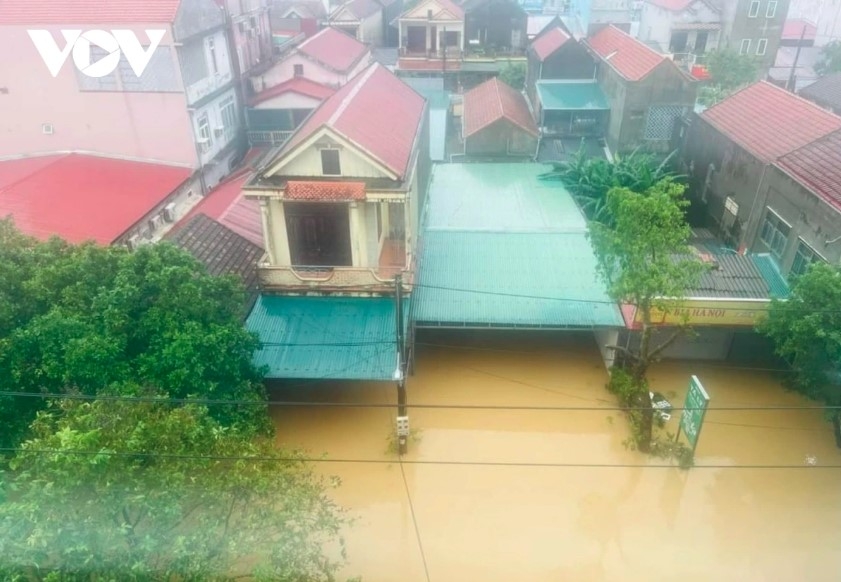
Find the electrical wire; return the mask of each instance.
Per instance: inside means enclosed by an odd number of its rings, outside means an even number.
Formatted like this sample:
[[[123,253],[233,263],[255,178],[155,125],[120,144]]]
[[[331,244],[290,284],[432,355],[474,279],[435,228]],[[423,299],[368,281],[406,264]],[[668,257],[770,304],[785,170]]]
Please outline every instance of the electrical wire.
[[[183,404],[241,406],[254,406],[332,408],[396,408],[396,403],[325,402],[311,401],[259,400],[224,400],[218,399],[149,397],[139,396],[100,395],[48,393],[5,391],[0,391],[0,396],[36,398],[42,399],[133,402],[150,402],[164,404]],[[509,405],[454,404],[419,404],[407,404],[407,408],[420,409],[509,411],[601,412],[620,411],[653,410],[645,407],[599,406],[585,406],[581,407],[563,406]],[[824,406],[793,406],[740,406],[688,407],[672,406],[671,411],[695,410],[718,411],[772,411],[795,410],[811,411],[840,410],[841,406],[828,405]]]
[[[22,447],[0,447],[0,452],[58,455],[103,456],[184,460],[239,461],[264,462],[298,462],[393,465],[396,461],[385,459],[360,459],[295,456],[285,457],[280,456],[210,455],[117,451],[103,450],[99,451],[70,449],[66,450],[50,449],[34,449]],[[432,466],[466,466],[535,468],[626,469],[673,469],[677,468],[674,464],[612,463],[564,463],[485,461],[404,460],[400,461],[407,465]],[[772,470],[795,469],[841,469],[841,464],[825,465],[792,465],[770,464],[752,465],[702,464],[691,466],[698,469],[768,469]]]
[[[407,479],[405,472],[403,456],[398,453],[399,457],[399,464],[409,506],[412,520],[421,557],[425,575],[427,582],[430,582],[430,577],[429,570],[416,515]]]

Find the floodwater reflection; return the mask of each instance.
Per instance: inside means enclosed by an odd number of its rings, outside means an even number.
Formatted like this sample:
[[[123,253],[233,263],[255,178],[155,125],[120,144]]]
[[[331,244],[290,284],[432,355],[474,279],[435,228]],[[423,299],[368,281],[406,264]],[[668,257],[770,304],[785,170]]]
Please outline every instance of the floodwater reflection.
[[[682,471],[625,449],[627,424],[604,387],[607,377],[595,346],[587,335],[497,335],[466,341],[465,336],[434,336],[419,344],[416,372],[407,382],[412,427],[419,430],[420,442],[412,442],[402,471],[386,444],[396,411],[386,408],[277,407],[273,410],[279,441],[336,460],[319,464],[319,471],[343,478],[335,499],[359,519],[348,535],[349,575],[361,575],[366,582],[425,581],[439,582],[482,580],[487,582],[593,580],[837,580],[841,561],[841,469],[820,468],[841,463],[830,429],[819,410],[710,410],[701,433],[695,463],[718,467]],[[808,406],[800,396],[784,391],[769,373],[700,363],[672,362],[659,365],[651,371],[652,387],[681,406],[691,373],[698,375],[711,397],[711,407]],[[330,382],[274,393],[274,399],[396,404],[396,391],[391,384]],[[591,407],[588,411],[412,408],[411,404],[560,407]],[[784,466],[793,468],[741,468],[747,465]],[[815,457],[818,466],[806,466],[805,457]],[[669,430],[676,430],[678,413],[670,422]],[[345,463],[341,459],[370,461]]]

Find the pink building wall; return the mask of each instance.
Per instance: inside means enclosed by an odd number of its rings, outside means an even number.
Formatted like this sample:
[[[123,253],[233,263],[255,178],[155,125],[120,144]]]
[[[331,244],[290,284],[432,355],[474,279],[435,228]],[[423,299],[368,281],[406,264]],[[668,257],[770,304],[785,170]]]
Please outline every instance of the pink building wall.
[[[27,33],[27,28],[43,28],[51,31],[60,48],[65,42],[59,31],[63,28],[87,30],[108,28],[101,25],[75,25],[71,26],[0,26],[0,87],[7,90],[0,93],[0,157],[68,150],[78,150],[163,161],[198,167],[197,154],[175,49],[171,49],[179,91],[170,93],[81,91],[71,54],[57,77],[53,78]],[[173,45],[171,26],[164,24],[132,25],[121,25],[112,27],[132,30],[143,45],[147,42],[146,29],[168,29],[161,46]],[[53,124],[54,135],[44,135],[41,124]]]

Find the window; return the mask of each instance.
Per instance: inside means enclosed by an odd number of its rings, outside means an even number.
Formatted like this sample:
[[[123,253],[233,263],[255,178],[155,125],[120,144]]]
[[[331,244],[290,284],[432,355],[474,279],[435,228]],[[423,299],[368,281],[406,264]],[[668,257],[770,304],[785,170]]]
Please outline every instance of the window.
[[[760,238],[768,247],[772,255],[778,259],[780,259],[784,253],[791,227],[769,208],[766,215],[760,234]]]
[[[753,18],[757,17],[759,13],[760,4],[760,0],[754,0],[750,3],[748,17]]]
[[[335,149],[326,149],[321,150],[322,172],[325,175],[341,175],[341,172],[339,156],[339,150]]]
[[[768,40],[763,38],[758,40],[756,52],[757,55],[762,56],[766,54],[766,52],[767,44]]]
[[[777,6],[778,2],[773,0],[768,3],[766,13],[766,17],[770,19],[775,17],[776,15]]]
[[[749,53],[750,49],[751,41],[750,39],[743,39],[741,42],[740,49],[740,53],[741,55],[745,55]]]
[[[215,40],[212,38],[207,38],[207,44],[208,52],[210,57],[210,61],[211,67],[213,74],[219,74],[215,43]]]
[[[197,123],[198,127],[199,144],[202,152],[207,152],[210,148],[212,144],[212,138],[209,123],[208,115],[205,113],[200,116]]]
[[[819,254],[801,239],[800,238],[799,242],[794,260],[790,271],[792,275],[801,275],[805,273],[812,262],[824,260]]]
[[[234,133],[238,125],[237,120],[236,110],[234,97],[232,96],[225,99],[221,102],[219,107],[225,135],[229,137]]]
[[[181,50],[181,68],[185,87],[189,87],[208,76],[208,66],[207,59],[204,52],[204,46],[201,41],[185,44]]]
[[[295,73],[293,73],[295,77],[300,77],[304,75],[304,68],[302,64],[296,64],[293,66],[294,72]]]

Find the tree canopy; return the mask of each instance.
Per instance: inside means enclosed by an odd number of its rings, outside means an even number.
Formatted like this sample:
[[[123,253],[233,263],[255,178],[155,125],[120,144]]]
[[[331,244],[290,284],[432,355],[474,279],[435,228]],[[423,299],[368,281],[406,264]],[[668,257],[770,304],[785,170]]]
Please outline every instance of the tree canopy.
[[[841,406],[841,269],[822,262],[812,264],[808,271],[795,279],[790,296],[787,300],[773,300],[766,319],[759,324],[759,330],[774,341],[776,354],[790,362],[793,371],[792,386],[809,397],[831,406]],[[839,428],[839,411],[833,414],[837,432]],[[837,434],[838,441],[841,447],[841,434]]]
[[[814,66],[815,71],[820,75],[824,75],[834,73],[841,72],[841,41],[835,40],[824,46],[820,54],[820,58]]]
[[[90,244],[72,245],[58,239],[41,242],[18,233],[9,219],[0,221],[0,373],[5,391],[33,393],[77,392],[87,394],[155,388],[175,398],[196,397],[264,401],[261,373],[252,365],[252,355],[259,341],[242,326],[245,302],[241,283],[233,277],[213,277],[189,254],[167,243],[144,246],[133,253],[121,248]],[[12,447],[19,443],[44,401],[39,398],[0,396],[0,446]],[[218,407],[212,412],[221,422],[256,429],[267,428],[264,408],[256,407]]]
[[[552,171],[541,176],[541,180],[560,180],[571,193],[589,220],[605,223],[610,223],[612,214],[608,206],[608,192],[615,188],[625,188],[634,192],[645,192],[664,180],[680,181],[683,177],[675,174],[671,168],[674,153],[659,161],[654,155],[635,151],[628,155],[615,155],[612,161],[590,155],[583,145],[569,160],[554,164]]]
[[[699,100],[703,105],[711,106],[727,97],[736,91],[745,86],[757,81],[759,73],[759,60],[753,55],[740,53],[733,49],[722,49],[707,53],[705,63],[710,79],[699,93]]]
[[[251,573],[255,579],[285,582],[332,582],[344,556],[340,531],[349,523],[346,515],[327,497],[328,482],[314,474],[298,453],[281,452],[270,439],[260,439],[220,424],[202,407],[191,405],[176,407],[164,399],[159,401],[75,400],[55,401],[34,420],[31,437],[12,461],[6,485],[9,495],[0,505],[0,578],[13,582],[178,581],[228,580]]]
[[[607,287],[609,295],[617,302],[636,306],[641,322],[639,342],[621,350],[631,375],[622,395],[625,404],[643,410],[638,422],[637,446],[645,452],[651,447],[653,418],[646,375],[649,367],[685,330],[680,326],[655,342],[652,311],[672,309],[697,282],[703,270],[703,265],[690,251],[688,243],[692,231],[684,218],[688,202],[684,197],[685,187],[665,178],[641,193],[627,188],[613,188],[608,192],[606,208],[612,219],[607,223],[591,223],[591,235],[598,262],[598,270]]]
[[[523,89],[525,85],[526,73],[526,67],[525,63],[517,62],[513,62],[505,65],[499,73],[499,79],[506,84],[519,91]]]

